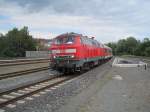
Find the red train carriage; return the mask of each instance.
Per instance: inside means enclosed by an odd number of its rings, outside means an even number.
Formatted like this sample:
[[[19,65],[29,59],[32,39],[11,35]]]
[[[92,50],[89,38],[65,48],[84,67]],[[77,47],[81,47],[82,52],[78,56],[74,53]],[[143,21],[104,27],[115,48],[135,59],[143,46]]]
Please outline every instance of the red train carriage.
[[[104,44],[104,49],[105,53],[104,51],[105,59],[110,59],[112,56],[112,49],[109,47],[105,45]]]
[[[89,38],[80,34],[72,33],[68,33],[60,35],[53,39],[52,44],[50,48],[52,54],[51,55],[51,67],[56,70],[63,72],[68,72],[81,71],[82,69],[86,69],[92,67],[101,63],[102,61],[110,59],[112,57],[112,53],[111,48],[108,47],[100,43],[93,38]]]

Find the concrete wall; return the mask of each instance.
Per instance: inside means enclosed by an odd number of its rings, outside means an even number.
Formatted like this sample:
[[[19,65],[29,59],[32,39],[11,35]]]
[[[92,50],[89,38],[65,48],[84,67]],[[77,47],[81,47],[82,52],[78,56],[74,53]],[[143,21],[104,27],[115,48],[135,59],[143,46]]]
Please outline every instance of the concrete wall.
[[[29,58],[48,58],[49,56],[49,51],[26,51],[26,57]]]

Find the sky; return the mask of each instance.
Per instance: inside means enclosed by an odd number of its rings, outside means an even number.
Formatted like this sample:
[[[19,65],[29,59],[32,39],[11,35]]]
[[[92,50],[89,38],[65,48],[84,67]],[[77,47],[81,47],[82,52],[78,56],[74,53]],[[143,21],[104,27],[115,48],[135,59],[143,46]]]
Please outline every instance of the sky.
[[[114,42],[126,37],[133,36],[140,40],[146,37],[150,38],[150,0],[0,0],[0,33],[6,33],[14,27],[21,28],[24,26],[28,26],[31,35],[32,35],[36,38],[44,38],[49,39],[66,32],[73,32],[78,33],[92,37],[94,36],[98,41],[105,43],[110,42]]]

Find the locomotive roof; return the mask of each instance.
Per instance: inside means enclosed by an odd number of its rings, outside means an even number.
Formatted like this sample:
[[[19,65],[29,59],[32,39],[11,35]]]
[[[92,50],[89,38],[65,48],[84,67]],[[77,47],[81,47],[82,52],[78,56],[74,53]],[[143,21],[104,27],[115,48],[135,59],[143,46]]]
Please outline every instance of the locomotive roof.
[[[91,40],[91,41],[95,41],[99,43],[105,47],[103,48],[111,49],[111,48],[99,42],[93,38],[89,38],[88,36],[84,36],[81,34],[76,33],[72,32],[68,33],[65,33],[57,36],[56,38],[62,38],[68,36],[82,36],[87,38]]]
[[[82,36],[82,34],[74,33],[75,32],[72,32],[68,33],[62,34],[56,37],[56,38],[60,37],[71,36]]]

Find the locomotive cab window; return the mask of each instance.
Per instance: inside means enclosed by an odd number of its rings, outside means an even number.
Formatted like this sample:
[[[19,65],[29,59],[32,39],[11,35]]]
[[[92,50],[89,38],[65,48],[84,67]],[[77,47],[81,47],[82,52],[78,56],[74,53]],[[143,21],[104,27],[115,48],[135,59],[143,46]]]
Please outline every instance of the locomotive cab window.
[[[75,40],[75,37],[73,36],[67,36],[65,37],[58,37],[54,40],[54,44],[59,44],[57,45],[62,44],[73,44]]]
[[[70,44],[74,43],[74,37],[73,36],[69,36],[68,38],[67,36],[65,43]]]

